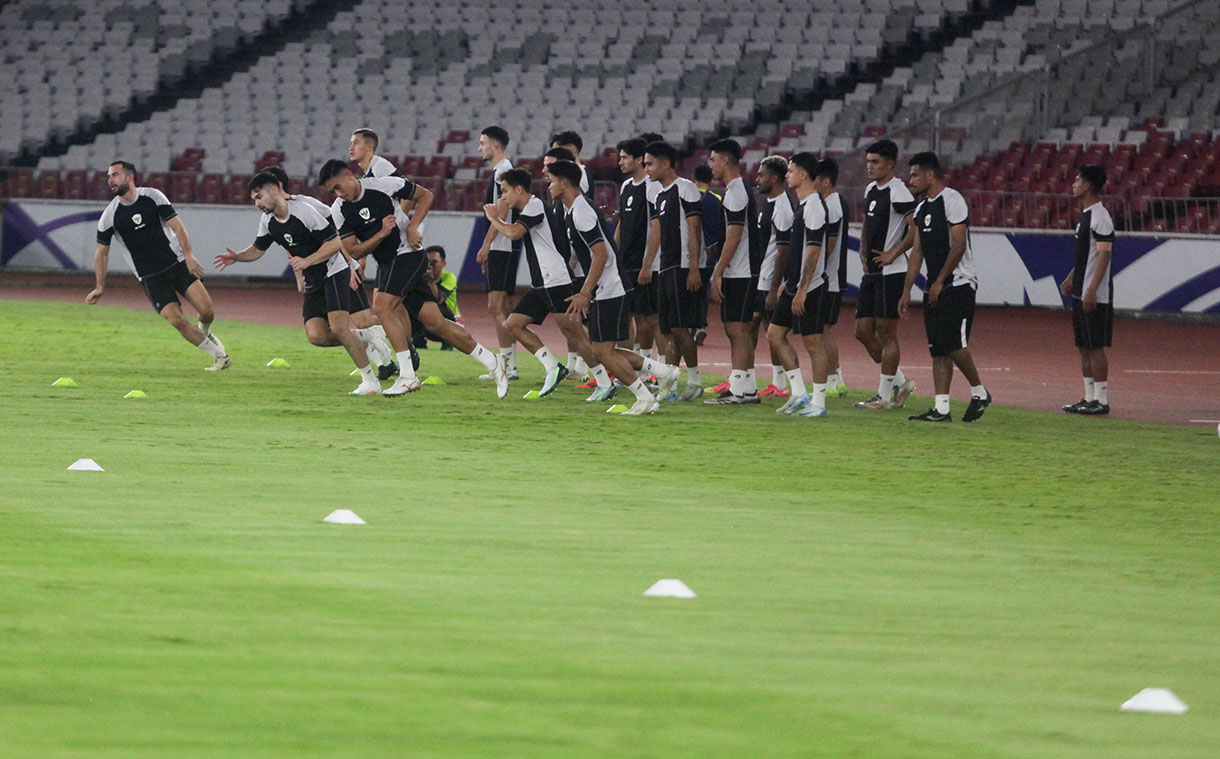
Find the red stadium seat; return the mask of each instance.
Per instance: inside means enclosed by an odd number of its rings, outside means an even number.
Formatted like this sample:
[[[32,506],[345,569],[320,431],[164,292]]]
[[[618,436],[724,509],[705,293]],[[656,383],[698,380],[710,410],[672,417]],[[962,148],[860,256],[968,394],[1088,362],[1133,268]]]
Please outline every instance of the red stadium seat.
[[[171,175],[171,188],[168,192],[172,202],[177,203],[190,203],[195,201],[195,189],[197,177],[194,173],[179,172]]]
[[[246,205],[251,203],[250,197],[247,187],[252,175],[231,175],[226,185],[223,193],[221,202],[233,205]]]
[[[39,171],[34,189],[34,196],[39,198],[48,199],[56,198],[60,196],[60,177],[58,171],[47,170]]]
[[[106,172],[102,171],[94,171],[90,175],[86,185],[85,195],[86,199],[96,201],[109,200],[112,196],[108,186]]]
[[[82,170],[73,170],[65,173],[62,183],[62,198],[73,200],[80,200],[85,199],[87,179],[87,173]]]

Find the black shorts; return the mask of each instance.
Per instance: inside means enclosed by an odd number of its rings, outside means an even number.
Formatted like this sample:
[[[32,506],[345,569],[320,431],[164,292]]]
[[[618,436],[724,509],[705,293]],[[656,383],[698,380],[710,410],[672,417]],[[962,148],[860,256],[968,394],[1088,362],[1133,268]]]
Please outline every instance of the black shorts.
[[[904,289],[905,273],[887,274],[867,274],[862,278],[857,299],[855,319],[868,318],[899,319],[898,304]]]
[[[170,303],[180,303],[178,293],[186,294],[187,289],[199,279],[191,274],[184,262],[179,261],[167,270],[144,278],[141,283],[147,296],[158,314]]]
[[[624,285],[629,285],[631,289],[627,294],[630,314],[645,316],[656,314],[658,310],[658,276],[656,272],[647,285],[638,283],[639,271],[629,271],[624,274],[628,280]]]
[[[507,292],[511,295],[515,293],[520,255],[519,250],[507,251],[491,250],[488,255],[486,267],[486,288],[488,292],[497,291]]]
[[[827,292],[823,300],[823,309],[822,320],[824,325],[831,326],[838,323],[841,309],[842,299],[842,291],[836,292]]]
[[[769,290],[756,289],[754,305],[756,316],[770,323],[772,316],[772,309],[766,309],[766,300],[769,294]]]
[[[620,342],[630,338],[630,313],[627,306],[627,295],[602,300],[594,300],[588,314],[587,324],[591,342]]]
[[[577,293],[577,289],[570,283],[547,288],[532,288],[525,293],[518,302],[512,313],[528,316],[536,324],[541,324],[549,314],[560,313],[565,313],[571,304],[566,299]]]
[[[1072,320],[1076,347],[1088,350],[1094,350],[1111,347],[1113,323],[1113,308],[1111,304],[1098,303],[1092,312],[1086,313],[1083,309],[1082,300],[1073,297],[1072,308]]]
[[[697,329],[706,313],[706,288],[702,287],[693,292],[687,289],[688,269],[674,267],[659,273],[660,281],[658,285],[658,304],[659,326],[662,334],[669,334],[675,328]]]
[[[709,266],[700,270],[702,285],[702,296],[700,302],[700,316],[698,328],[706,328],[708,323],[707,319],[709,304],[709,300],[707,295],[710,285],[711,278],[714,268]]]
[[[721,320],[723,323],[736,322],[752,322],[757,311],[757,278],[722,278]]]
[[[801,336],[823,333],[823,324],[822,320],[827,286],[823,284],[807,293],[805,303],[805,313],[799,316],[792,312],[793,295],[784,290],[779,296],[774,311],[771,316],[771,324],[788,329]]]
[[[366,310],[371,310],[370,301],[363,280],[356,288],[351,290],[350,297],[350,313],[357,313]]]
[[[327,318],[329,313],[339,311],[350,312],[350,302],[352,295],[352,291],[350,287],[350,269],[345,269],[325,279],[318,287],[303,293],[302,315],[304,323],[314,318]]]
[[[942,289],[938,304],[934,306],[929,305],[926,293],[923,300],[924,322],[931,356],[936,357],[946,356],[957,350],[968,347],[968,339],[972,325],[975,302],[975,291],[970,285],[959,285]]]
[[[434,301],[427,277],[429,263],[426,255],[421,251],[411,251],[397,255],[384,265],[378,260],[377,286],[379,291],[402,298],[408,314],[416,315],[425,303]]]

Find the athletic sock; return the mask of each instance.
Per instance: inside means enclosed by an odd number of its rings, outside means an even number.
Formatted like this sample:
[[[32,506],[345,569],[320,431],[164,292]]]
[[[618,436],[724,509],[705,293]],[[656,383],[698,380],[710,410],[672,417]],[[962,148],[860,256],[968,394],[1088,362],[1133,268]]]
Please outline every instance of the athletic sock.
[[[783,389],[788,386],[788,382],[786,374],[782,366],[780,365],[773,365],[771,366],[773,374],[772,384],[779,389]]]
[[[972,398],[977,398],[981,399],[987,397],[988,393],[983,385],[971,386],[970,389]]]
[[[606,388],[611,386],[612,382],[603,364],[598,364],[590,370],[599,388]]]
[[[701,378],[699,368],[696,366],[688,366],[687,383],[690,385],[701,386]]]
[[[729,377],[729,392],[734,395],[741,396],[745,394],[744,388],[745,382],[745,375],[744,371],[738,370],[731,370]]]
[[[895,388],[900,386],[906,383],[907,378],[899,367],[894,375],[893,384]]]
[[[823,383],[818,383],[814,382],[812,396],[811,404],[824,409],[826,402],[826,395],[827,385]]]
[[[754,369],[747,369],[745,378],[744,395],[756,395],[758,391],[757,384],[756,373]]]
[[[1094,400],[1101,405],[1108,405],[1108,381],[1094,381]]]
[[[892,400],[894,388],[895,375],[887,375],[881,374],[878,393],[882,401],[888,402]]]
[[[807,391],[799,368],[786,372],[787,383],[791,389],[790,395],[797,398],[802,397],[807,394]]]
[[[359,369],[362,379],[362,384],[373,385],[378,385],[378,380],[370,365],[367,365]]]
[[[641,372],[649,375],[658,376],[658,378],[665,368],[664,362],[655,360],[648,357],[643,357],[642,361]]]
[[[378,337],[382,339],[388,339],[384,330],[383,326],[378,324],[379,325],[374,325],[368,329],[372,332]]]
[[[572,374],[576,375],[588,372],[579,370],[579,364],[581,360],[578,353],[574,352],[569,352],[567,356],[567,367]]]
[[[206,339],[212,342],[219,351],[222,356],[227,355],[227,351],[224,346],[214,333],[208,332],[206,338]]]
[[[496,355],[487,349],[478,342],[469,355],[490,371],[494,371],[496,364]]]
[[[210,356],[215,359],[223,358],[226,355],[222,346],[212,337],[208,334],[204,339],[197,347]]]
[[[507,373],[511,375],[518,373],[515,348],[514,346],[500,348],[500,354],[504,356]]]
[[[396,356],[399,367],[399,373],[400,379],[405,379],[409,380],[416,379],[416,375],[409,347],[407,350],[397,352]]]
[[[828,380],[828,385],[831,387],[836,388],[841,385],[845,385],[845,382],[841,372],[841,368],[837,368]]]
[[[351,331],[363,342],[367,344],[373,342],[377,336],[373,328],[352,328]]]
[[[1085,390],[1084,401],[1091,402],[1096,399],[1095,392],[1095,380],[1091,377],[1084,377],[1084,384]]]
[[[207,323],[206,325],[200,320],[197,324],[197,328],[206,336],[211,334],[211,323]]]
[[[947,394],[937,394],[935,397],[935,409],[938,413],[947,414],[950,412],[950,396]]]
[[[644,356],[645,354],[641,352],[640,343],[634,343],[631,351],[639,355]]]
[[[653,396],[644,383],[643,380],[637,377],[637,380],[628,387],[637,400],[652,400]]]
[[[535,357],[541,362],[546,372],[551,372],[558,366],[558,362],[545,346],[534,353]]]

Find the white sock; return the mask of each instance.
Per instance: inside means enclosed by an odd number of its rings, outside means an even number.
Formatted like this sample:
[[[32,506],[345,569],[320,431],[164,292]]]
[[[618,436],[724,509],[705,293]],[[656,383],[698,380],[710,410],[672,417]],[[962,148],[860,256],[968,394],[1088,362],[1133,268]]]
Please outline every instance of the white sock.
[[[893,397],[895,375],[886,375],[882,374],[880,378],[878,394],[883,401],[891,401]]]
[[[1108,381],[1094,381],[1094,398],[1097,403],[1104,405],[1108,405]]]
[[[541,362],[546,372],[551,372],[558,366],[558,362],[545,346],[534,353],[535,357]]]
[[[821,408],[825,408],[827,384],[814,382],[811,404]]]
[[[388,339],[382,325],[375,325],[367,329],[374,333],[378,337],[382,339]]]
[[[781,365],[772,365],[771,367],[773,375],[772,384],[779,389],[787,388],[788,384],[786,373]]]
[[[828,379],[828,386],[836,388],[841,385],[845,385],[845,382],[841,372],[841,368],[836,368],[833,374]]]
[[[514,345],[509,347],[500,347],[500,354],[504,356],[507,373],[511,375],[518,372],[515,349]]]
[[[578,353],[574,352],[569,352],[567,355],[567,360],[566,365],[570,372],[575,375],[586,373],[586,371],[581,370],[578,365],[581,361]]]
[[[632,383],[629,388],[637,400],[652,400],[653,396],[644,383],[643,380],[637,377],[636,382]]]
[[[987,392],[983,384],[978,386],[971,386],[970,389],[972,398],[979,398],[981,399],[987,397]]]
[[[893,381],[894,387],[898,387],[904,384],[907,380],[906,376],[905,376],[900,367],[896,371]]]
[[[950,412],[950,396],[947,394],[937,394],[935,397],[935,409],[938,413],[947,414]]]
[[[743,392],[744,395],[756,395],[758,391],[755,369],[748,369],[745,373],[745,382]]]
[[[644,356],[645,354],[641,352],[640,343],[634,343],[632,348],[632,352],[634,352],[639,355]]]
[[[373,328],[352,328],[351,330],[360,340],[366,344],[373,342],[377,336]]]
[[[800,368],[799,367],[786,373],[787,382],[791,390],[790,396],[796,398],[802,397],[807,394],[807,391],[802,377]]]
[[[1084,377],[1084,383],[1085,391],[1084,400],[1090,402],[1095,400],[1095,383],[1092,377]]]
[[[197,328],[206,336],[211,334],[211,323],[205,324],[200,320],[197,324]]]
[[[688,366],[687,383],[694,386],[701,386],[701,378],[699,368],[696,366]]]
[[[197,347],[204,352],[213,358],[221,358],[226,355],[224,349],[215,338],[210,335],[206,335],[203,341]]]
[[[487,349],[478,342],[469,355],[490,371],[494,371],[496,364],[496,355]]]
[[[369,385],[378,385],[378,380],[370,365],[360,368],[358,366],[362,379],[362,384]]]
[[[591,372],[599,388],[606,388],[611,386],[612,382],[603,364],[599,364],[591,368]]]
[[[745,373],[740,370],[731,370],[729,377],[729,391],[734,395],[740,396],[744,395]]]
[[[399,375],[400,379],[412,380],[416,378],[416,373],[412,361],[410,349],[396,352],[396,356],[399,367]]]

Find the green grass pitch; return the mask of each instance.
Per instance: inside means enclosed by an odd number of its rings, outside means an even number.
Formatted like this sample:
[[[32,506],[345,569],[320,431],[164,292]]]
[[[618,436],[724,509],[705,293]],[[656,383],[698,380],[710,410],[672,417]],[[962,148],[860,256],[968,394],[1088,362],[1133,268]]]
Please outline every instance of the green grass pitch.
[[[522,401],[541,373],[528,356],[510,398],[498,403],[476,363],[456,353],[427,352],[421,374],[442,376],[448,384],[399,399],[347,397],[358,382],[343,351],[311,348],[299,328],[217,323],[236,365],[222,374],[202,372],[209,361],[151,313],[60,304],[0,303],[0,758],[370,757],[457,758],[739,757],[1068,758],[1214,757],[1220,754],[1220,497],[1220,442],[1213,431],[1048,414],[996,406],[974,425],[916,426],[896,413],[864,413],[833,399],[826,420],[779,418],[772,409],[666,405],[655,418],[607,416],[566,383],[552,399]],[[1170,687],[1192,707],[1184,717],[1122,713],[1118,705],[1143,687]],[[693,600],[643,598],[649,584],[678,577],[700,594]],[[329,526],[321,518],[338,507],[356,510],[368,526]],[[105,473],[65,471],[81,456],[97,459]],[[65,374],[80,383],[76,390],[50,387]],[[263,367],[279,355],[291,369]],[[138,387],[149,400],[121,399]]]

